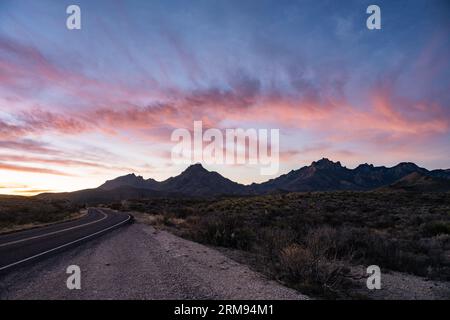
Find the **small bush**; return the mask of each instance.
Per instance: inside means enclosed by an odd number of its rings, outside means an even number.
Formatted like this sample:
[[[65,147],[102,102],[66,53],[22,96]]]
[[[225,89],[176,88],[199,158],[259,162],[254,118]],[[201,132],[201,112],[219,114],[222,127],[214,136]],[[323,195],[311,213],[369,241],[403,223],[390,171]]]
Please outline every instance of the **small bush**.
[[[431,237],[443,234],[443,235],[448,234],[446,235],[450,234],[450,222],[440,221],[435,221],[431,222],[425,223],[421,225],[421,232],[424,236],[429,237]]]
[[[323,255],[317,255],[316,248],[308,248],[297,244],[293,244],[281,250],[280,257],[280,265],[281,271],[291,284],[293,284],[300,289],[305,289],[316,294],[331,296],[345,296],[348,289],[351,285],[351,281],[347,276],[350,271],[344,262],[336,259],[332,260]]]
[[[238,216],[232,215],[221,215],[220,218],[213,216],[204,216],[199,219],[195,228],[191,234],[192,237],[198,241],[218,246],[235,248],[245,250],[249,250],[255,237],[254,231],[243,224]]]

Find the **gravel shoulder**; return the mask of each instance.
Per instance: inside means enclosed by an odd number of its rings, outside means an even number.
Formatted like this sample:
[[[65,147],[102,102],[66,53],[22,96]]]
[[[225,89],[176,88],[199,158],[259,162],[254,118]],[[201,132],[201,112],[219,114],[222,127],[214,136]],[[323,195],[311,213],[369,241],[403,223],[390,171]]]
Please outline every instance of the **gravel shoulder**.
[[[7,274],[0,278],[0,299],[280,299],[301,300],[309,298],[291,289],[269,280],[245,266],[234,261],[214,249],[183,239],[164,231],[159,231],[150,226],[138,223],[121,228],[80,246]],[[66,268],[71,265],[78,265],[81,269],[81,290],[69,290],[66,286],[67,277]]]
[[[364,295],[369,299],[382,300],[450,300],[450,282],[436,281],[421,277],[409,274],[392,271],[380,270],[382,271],[381,284],[381,290],[371,290],[361,289],[360,293]],[[352,271],[354,275],[364,279],[361,280],[361,288],[364,288],[366,281],[365,277],[367,276],[364,268],[360,267],[355,267]]]

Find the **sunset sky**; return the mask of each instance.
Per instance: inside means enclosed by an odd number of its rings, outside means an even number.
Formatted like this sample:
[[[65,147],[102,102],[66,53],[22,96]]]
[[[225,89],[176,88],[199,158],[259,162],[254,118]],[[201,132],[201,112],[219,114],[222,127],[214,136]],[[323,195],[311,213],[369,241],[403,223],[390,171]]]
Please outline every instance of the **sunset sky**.
[[[450,2],[445,0],[349,1],[184,0],[120,1],[0,0],[0,194],[32,194],[48,191],[68,191],[99,186],[105,180],[133,172],[159,181],[180,173],[186,166],[174,166],[170,157],[172,130],[179,128],[192,129],[194,120],[201,120],[210,128],[280,128],[280,175],[326,156],[350,168],[362,163],[391,166],[403,161],[410,161],[429,169],[450,167]],[[262,182],[272,177],[260,176],[258,166],[218,165],[206,167],[240,183]],[[82,30],[66,29],[66,6],[78,4],[82,11]],[[372,3],[381,7],[382,30],[366,29],[366,9]]]

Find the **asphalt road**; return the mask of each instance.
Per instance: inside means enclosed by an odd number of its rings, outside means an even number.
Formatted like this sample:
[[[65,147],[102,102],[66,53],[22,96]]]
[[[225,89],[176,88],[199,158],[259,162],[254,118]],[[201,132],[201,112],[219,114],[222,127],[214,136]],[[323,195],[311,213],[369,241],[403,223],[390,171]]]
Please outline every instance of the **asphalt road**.
[[[106,209],[90,208],[87,215],[80,219],[52,225],[4,235],[0,235],[0,273],[4,273],[12,270],[17,267],[30,263],[74,246],[78,245],[82,242],[89,240],[106,232],[129,222],[131,218],[128,214],[120,213]]]

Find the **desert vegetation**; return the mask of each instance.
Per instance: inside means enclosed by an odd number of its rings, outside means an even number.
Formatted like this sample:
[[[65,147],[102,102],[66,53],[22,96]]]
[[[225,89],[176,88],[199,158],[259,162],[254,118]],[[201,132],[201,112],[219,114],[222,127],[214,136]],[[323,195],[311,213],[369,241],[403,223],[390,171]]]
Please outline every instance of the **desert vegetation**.
[[[50,200],[38,199],[34,197],[4,196],[0,194],[0,233],[22,229],[39,225],[62,221],[74,217],[78,214],[80,207],[66,200]]]
[[[278,280],[305,293],[328,297],[348,297],[353,295],[352,286],[356,283],[351,269],[357,266],[379,265],[385,270],[392,270],[444,281],[450,281],[450,193],[363,192],[312,192],[308,193],[293,193],[248,197],[230,197],[211,199],[159,199],[128,201],[113,205],[116,209],[143,212],[151,223],[170,230],[181,236],[206,244],[238,250],[244,253],[253,267]]]

